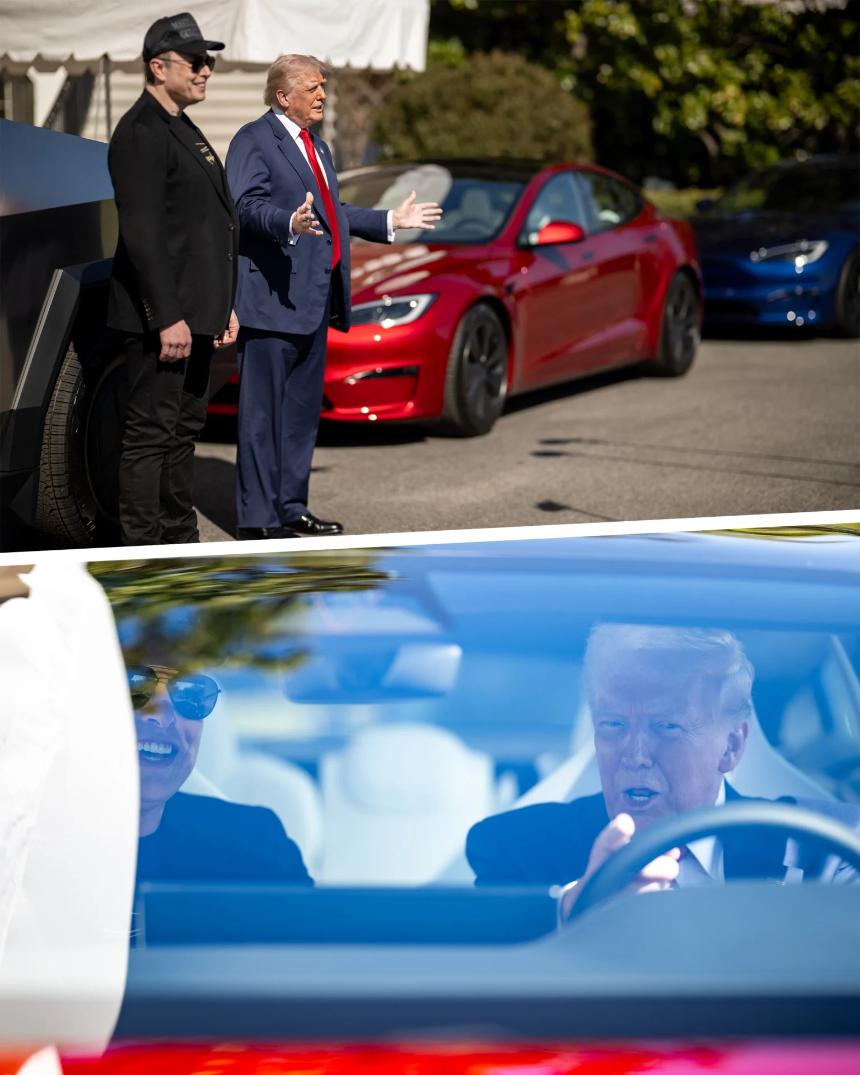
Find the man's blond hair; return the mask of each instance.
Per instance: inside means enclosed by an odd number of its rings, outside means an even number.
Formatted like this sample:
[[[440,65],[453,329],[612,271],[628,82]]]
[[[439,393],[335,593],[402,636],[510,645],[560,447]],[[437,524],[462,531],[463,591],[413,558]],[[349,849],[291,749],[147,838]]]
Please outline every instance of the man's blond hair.
[[[272,64],[268,70],[264,95],[264,103],[269,107],[274,107],[278,90],[282,90],[288,95],[301,74],[311,71],[318,71],[323,78],[327,77],[327,72],[323,63],[312,55],[296,54],[285,54],[278,57]]]

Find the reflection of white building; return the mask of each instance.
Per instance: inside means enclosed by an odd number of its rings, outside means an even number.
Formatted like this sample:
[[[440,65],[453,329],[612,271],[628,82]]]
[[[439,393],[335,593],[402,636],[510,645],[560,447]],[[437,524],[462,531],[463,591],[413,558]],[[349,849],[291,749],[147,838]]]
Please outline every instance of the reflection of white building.
[[[424,69],[429,15],[429,0],[363,0],[347,4],[342,0],[198,0],[191,9],[206,37],[227,43],[214,78],[210,81],[206,101],[195,107],[193,117],[222,157],[235,130],[261,114],[265,70],[277,55],[287,52],[313,53],[333,68],[384,71],[397,67]],[[102,5],[70,0],[0,0],[0,116],[107,141],[116,123],[141,92],[143,82],[140,52],[143,35],[157,13],[131,5]],[[331,142],[334,138],[335,102],[330,94],[323,134]]]

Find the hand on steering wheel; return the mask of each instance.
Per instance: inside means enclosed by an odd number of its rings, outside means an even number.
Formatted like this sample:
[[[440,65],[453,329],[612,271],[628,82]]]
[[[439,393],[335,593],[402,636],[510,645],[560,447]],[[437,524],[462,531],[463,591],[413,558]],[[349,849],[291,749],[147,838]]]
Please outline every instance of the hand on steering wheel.
[[[623,890],[647,864],[668,850],[710,835],[718,836],[729,831],[766,830],[814,844],[838,855],[855,869],[860,870],[860,836],[846,825],[806,808],[779,802],[739,802],[693,812],[668,819],[635,836],[630,843],[616,852],[586,881],[582,883],[570,915],[570,920],[594,905]]]

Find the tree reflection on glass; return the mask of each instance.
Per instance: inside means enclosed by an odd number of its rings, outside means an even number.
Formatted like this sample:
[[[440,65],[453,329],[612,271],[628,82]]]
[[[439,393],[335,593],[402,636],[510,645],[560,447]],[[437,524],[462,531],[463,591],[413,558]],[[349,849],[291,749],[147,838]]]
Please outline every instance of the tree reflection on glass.
[[[150,653],[169,645],[174,666],[186,670],[211,665],[257,667],[287,670],[302,662],[308,653],[303,641],[302,619],[309,595],[322,592],[354,592],[376,589],[395,577],[377,566],[380,553],[374,550],[323,550],[316,552],[261,556],[233,556],[90,563],[89,570],[105,589],[121,631],[126,662],[145,663]],[[284,644],[285,637],[293,639],[293,644]]]

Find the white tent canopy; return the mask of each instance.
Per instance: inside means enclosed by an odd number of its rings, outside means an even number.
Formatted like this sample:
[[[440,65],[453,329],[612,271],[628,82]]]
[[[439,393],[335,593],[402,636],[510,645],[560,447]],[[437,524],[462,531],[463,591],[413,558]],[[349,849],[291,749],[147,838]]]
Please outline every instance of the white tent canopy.
[[[188,6],[178,2],[177,7],[190,10],[206,38],[225,42],[224,58],[229,64],[269,64],[277,55],[287,52],[310,53],[334,67],[386,70],[396,66],[424,70],[429,16],[429,0],[195,0]],[[0,58],[7,66],[23,64],[47,71],[61,64],[69,69],[91,65],[107,56],[113,66],[138,60],[145,31],[159,14],[176,14],[168,4],[163,12],[151,7],[145,12],[123,0],[0,0]]]

